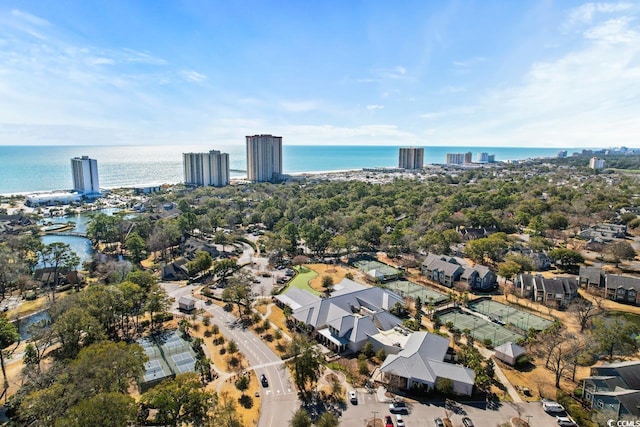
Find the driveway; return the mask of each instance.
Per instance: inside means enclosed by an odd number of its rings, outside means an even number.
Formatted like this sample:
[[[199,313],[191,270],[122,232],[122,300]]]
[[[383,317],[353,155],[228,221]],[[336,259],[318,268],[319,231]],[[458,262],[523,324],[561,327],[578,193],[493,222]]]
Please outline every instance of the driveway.
[[[218,325],[222,334],[229,340],[234,340],[238,345],[239,351],[243,353],[258,377],[264,373],[269,383],[268,387],[261,389],[262,403],[258,427],[270,427],[287,426],[290,419],[299,406],[296,390],[293,385],[291,375],[281,359],[255,334],[250,330],[236,325],[236,317],[224,311],[221,306],[213,305],[206,306],[203,301],[197,299],[196,308],[203,309],[211,314],[211,323]],[[161,283],[169,295],[177,300],[184,295],[190,296],[194,287],[168,283]],[[177,312],[177,301],[171,307],[172,312]]]
[[[556,419],[544,412],[539,402],[523,403],[516,403],[500,402],[496,408],[488,408],[486,402],[469,402],[457,405],[456,412],[445,410],[444,403],[433,402],[429,403],[416,403],[408,403],[410,414],[402,416],[407,426],[435,427],[434,418],[439,417],[444,418],[449,413],[454,427],[462,427],[462,417],[467,416],[472,419],[475,427],[495,427],[503,423],[507,423],[513,417],[520,415],[522,419],[527,420],[527,415],[531,426],[540,427],[557,427]],[[396,419],[395,415],[390,414],[388,402],[377,402],[376,393],[370,394],[362,389],[357,389],[358,404],[354,405],[348,402],[347,407],[341,418],[341,425],[348,426],[364,426],[374,415],[384,420],[385,416],[390,415],[395,425]]]

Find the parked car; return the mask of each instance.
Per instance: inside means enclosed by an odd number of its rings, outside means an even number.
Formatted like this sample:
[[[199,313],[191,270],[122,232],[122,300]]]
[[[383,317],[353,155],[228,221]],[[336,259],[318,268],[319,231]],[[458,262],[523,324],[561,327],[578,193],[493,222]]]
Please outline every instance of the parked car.
[[[392,421],[391,416],[387,415],[385,418],[385,427],[394,427],[394,425]]]
[[[396,416],[396,426],[399,427],[406,427],[404,421],[402,417],[402,415],[398,414]]]
[[[357,396],[355,391],[349,391],[348,395],[349,399],[350,402],[355,405],[356,403],[357,405]]]
[[[554,401],[548,400],[543,400],[542,403],[543,408],[545,412],[552,413],[560,413],[565,411],[565,408],[560,404]]]
[[[474,425],[472,421],[469,417],[463,417],[462,422],[464,426],[465,427],[474,427]]]
[[[438,417],[434,419],[435,426],[438,427],[444,427],[444,424],[442,419]]]
[[[389,408],[390,412],[395,413],[408,413],[408,409],[405,402],[394,402],[389,405]]]
[[[263,373],[260,378],[260,381],[263,387],[267,388],[269,385],[268,381],[265,375]]]
[[[570,417],[566,416],[556,416],[556,420],[558,425],[561,426],[572,427],[576,427],[577,425]]]

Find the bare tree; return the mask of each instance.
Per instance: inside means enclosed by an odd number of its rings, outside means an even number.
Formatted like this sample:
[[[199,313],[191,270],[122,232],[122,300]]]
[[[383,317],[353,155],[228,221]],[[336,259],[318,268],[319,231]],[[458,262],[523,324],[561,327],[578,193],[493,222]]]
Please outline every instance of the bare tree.
[[[584,298],[576,298],[570,303],[569,308],[569,312],[573,314],[576,318],[580,326],[580,332],[583,332],[590,324],[593,317],[600,315],[603,311],[599,303],[594,303]]]

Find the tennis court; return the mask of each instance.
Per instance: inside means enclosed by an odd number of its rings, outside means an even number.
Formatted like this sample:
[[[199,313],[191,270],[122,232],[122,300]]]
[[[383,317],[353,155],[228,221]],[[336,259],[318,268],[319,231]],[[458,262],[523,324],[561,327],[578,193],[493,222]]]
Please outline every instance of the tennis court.
[[[195,371],[195,360],[189,352],[180,353],[170,356],[179,373],[191,372]]]
[[[434,304],[438,304],[448,300],[448,296],[447,295],[408,281],[400,280],[384,283],[384,287],[394,292],[403,297],[409,297],[415,299],[416,297],[420,297],[423,304],[428,304],[432,297]]]
[[[508,329],[498,324],[488,321],[483,318],[462,312],[458,310],[453,310],[439,315],[443,325],[452,322],[455,327],[461,331],[468,329],[476,341],[483,341],[490,338],[493,346],[499,346],[506,342],[516,342],[524,336]]]
[[[384,276],[385,280],[396,277],[400,274],[400,271],[397,269],[388,265],[375,260],[359,260],[353,262],[353,265],[362,271],[368,273],[374,270],[380,273]]]
[[[531,328],[538,330],[543,330],[549,327],[553,322],[549,320],[531,313],[488,299],[482,299],[469,303],[469,308],[490,317],[498,319],[506,324],[511,324],[523,331],[527,331]]]

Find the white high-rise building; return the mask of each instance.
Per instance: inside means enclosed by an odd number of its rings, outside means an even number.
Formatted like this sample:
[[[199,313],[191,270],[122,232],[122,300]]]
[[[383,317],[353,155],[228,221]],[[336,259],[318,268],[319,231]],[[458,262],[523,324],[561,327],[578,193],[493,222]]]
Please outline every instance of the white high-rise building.
[[[247,180],[255,182],[275,181],[279,179],[282,174],[282,137],[269,135],[256,135],[252,136],[246,136],[247,170]]]
[[[410,169],[408,170],[422,169],[424,164],[424,148],[410,147],[401,147],[399,150],[399,162],[398,164],[399,168]]]
[[[95,196],[100,194],[97,160],[89,158],[88,156],[83,156],[81,157],[76,157],[71,159],[71,163],[73,176],[73,190],[81,193],[86,196]]]
[[[219,187],[229,185],[230,180],[229,167],[229,155],[216,150],[212,150],[207,153],[183,153],[184,182],[186,185],[201,186],[214,186]]]
[[[590,168],[595,170],[604,169],[605,167],[605,160],[594,157],[592,157],[589,164]]]

